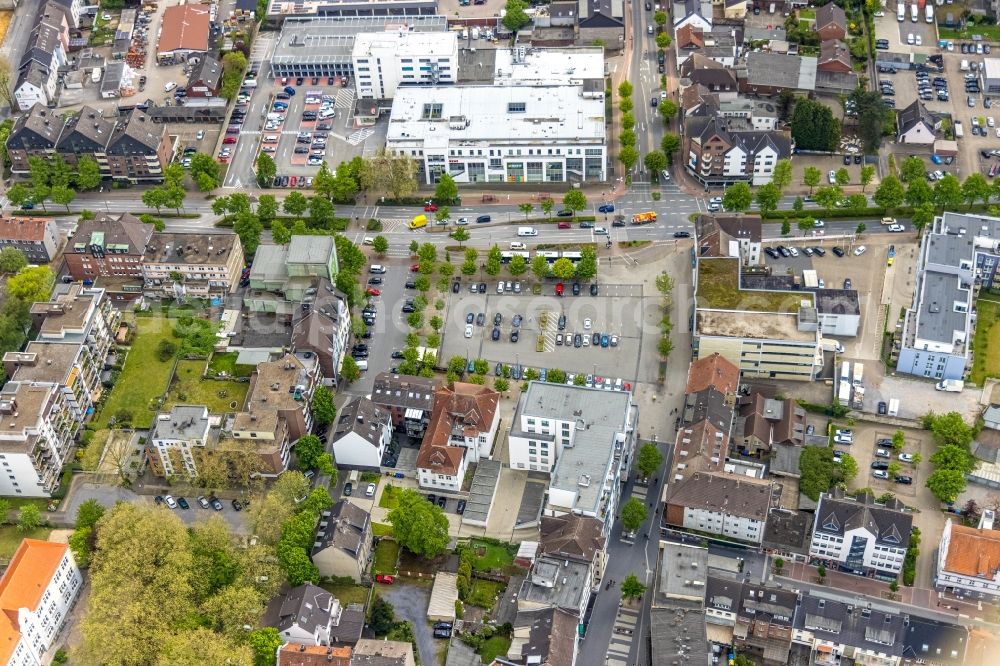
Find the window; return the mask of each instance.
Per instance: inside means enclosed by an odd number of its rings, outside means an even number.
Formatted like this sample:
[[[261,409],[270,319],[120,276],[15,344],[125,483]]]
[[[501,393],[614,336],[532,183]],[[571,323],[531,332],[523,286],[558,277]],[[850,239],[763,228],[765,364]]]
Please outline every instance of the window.
[[[522,102],[509,102],[508,105],[508,113],[522,113],[526,112],[526,104]]]

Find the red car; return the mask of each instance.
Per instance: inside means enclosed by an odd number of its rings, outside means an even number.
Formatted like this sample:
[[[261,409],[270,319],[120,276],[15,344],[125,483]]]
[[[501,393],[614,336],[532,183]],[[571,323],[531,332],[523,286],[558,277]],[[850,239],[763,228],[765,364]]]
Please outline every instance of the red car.
[[[438,210],[438,206],[432,202],[429,202],[425,204],[424,209],[425,212],[437,212]]]
[[[386,574],[378,574],[376,577],[376,581],[380,583],[390,585],[394,584],[394,576]]]
[[[296,186],[298,181],[298,177],[294,176],[291,176],[290,179],[289,185],[290,187],[294,187]]]
[[[225,137],[223,141],[223,144],[233,144],[237,143],[237,139],[236,137],[228,136],[230,137]]]
[[[415,273],[420,271],[420,264],[414,264],[410,266],[410,271]]]
[[[367,294],[371,296],[379,296],[381,291],[375,288],[368,288],[367,290]]]
[[[559,222],[558,224],[558,228],[561,229],[567,229],[571,228],[571,224],[568,222]]]
[[[564,290],[564,284],[560,282],[556,284],[555,291],[557,296],[563,296]]]

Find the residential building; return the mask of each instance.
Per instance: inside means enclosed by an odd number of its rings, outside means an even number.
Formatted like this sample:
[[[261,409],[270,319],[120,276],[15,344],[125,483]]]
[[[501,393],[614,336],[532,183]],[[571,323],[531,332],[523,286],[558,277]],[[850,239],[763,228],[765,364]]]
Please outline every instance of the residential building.
[[[823,665],[839,664],[843,658],[850,658],[856,663],[869,664],[873,666],[895,666],[900,663],[904,647],[905,626],[903,615],[861,604],[857,605],[804,593],[794,621],[793,642],[807,646],[811,651],[810,658],[812,663]]]
[[[291,642],[286,642],[279,648],[277,656],[277,666],[351,666],[353,658],[351,647],[329,647],[322,645],[310,645]]]
[[[408,437],[423,438],[433,410],[435,393],[441,385],[440,380],[406,375],[399,375],[383,372],[376,375],[370,399],[378,406],[388,411],[391,417],[393,429],[405,433]]]
[[[682,663],[688,661],[693,664],[710,663],[712,653],[710,652],[704,613],[700,603],[671,602],[660,606],[653,607],[650,611],[650,643],[653,666],[672,666],[673,662]]]
[[[968,648],[970,644],[970,629],[960,624],[953,624],[911,614],[904,618],[903,663],[920,662],[937,666],[958,666],[969,663],[985,665],[986,661],[976,659]]]
[[[897,141],[901,143],[925,145],[933,144],[936,140],[936,132],[941,126],[941,120],[929,111],[921,100],[917,99],[912,103],[896,112],[897,120]]]
[[[583,45],[601,45],[609,51],[618,51],[624,49],[625,31],[625,21],[624,16],[625,4],[615,0],[586,0],[579,4],[579,11],[577,25],[578,38],[577,43]]]
[[[50,262],[55,256],[61,245],[61,234],[54,220],[50,218],[18,217],[8,217],[0,216],[0,249],[12,248],[22,251],[30,264],[45,264]]]
[[[709,67],[706,63],[713,63],[722,68],[731,68],[735,66],[738,52],[735,28],[730,25],[719,25],[710,30],[705,30],[692,22],[677,30],[674,47],[677,58],[677,66],[683,77],[695,79],[682,72],[695,72],[708,67],[713,71],[719,71],[714,67]],[[731,73],[724,81],[725,89],[735,94],[736,90],[736,75]]]
[[[223,69],[221,63],[211,55],[206,55],[192,68],[187,87],[187,97],[202,98],[209,98],[218,96],[223,76]]]
[[[197,448],[203,452],[210,447],[214,448],[218,441],[219,432],[212,428],[213,424],[207,407],[200,405],[175,405],[168,414],[159,414],[150,431],[146,446],[147,460],[154,475],[169,478],[193,478],[198,476],[198,463],[202,460],[204,453],[195,454]]]
[[[321,307],[313,310],[293,325],[291,344],[295,352],[310,352],[318,358],[325,385],[335,386],[339,384],[340,370],[343,359],[347,352],[347,343],[350,333],[350,316],[345,299],[338,292]]]
[[[603,524],[594,518],[567,514],[560,516],[543,516],[541,522],[540,554],[557,559],[571,560],[587,564],[591,567],[590,577],[592,590],[598,593],[606,564],[606,539],[603,535]]]
[[[364,622],[364,610],[350,606],[345,608],[338,599],[325,590],[310,583],[305,583],[272,600],[262,620],[263,625],[276,627],[283,641],[316,646],[354,645],[360,637]]]
[[[325,288],[334,282],[338,271],[338,266],[334,239],[330,236],[297,235],[286,245],[261,245],[255,254],[249,278],[250,291],[243,300],[251,312],[263,312],[274,313],[286,321],[292,321],[299,311],[310,311],[316,303],[320,286]],[[281,299],[274,296],[280,293]]]
[[[319,570],[322,576],[333,577],[349,577],[356,582],[361,582],[369,576],[369,569],[373,553],[372,542],[371,518],[369,513],[359,506],[347,500],[340,500],[328,510],[323,511],[317,529],[311,555],[312,560]]]
[[[702,612],[704,624],[704,613],[702,606],[704,602],[708,571],[708,552],[707,548],[668,541],[663,541],[652,591],[652,607],[657,608],[677,603],[690,604]]]
[[[828,72],[845,74],[853,72],[851,54],[846,44],[838,39],[829,39],[822,42],[820,48],[820,55],[817,64],[817,72]]]
[[[25,538],[17,548],[0,581],[0,646],[0,662],[14,666],[39,666],[50,661],[45,654],[55,644],[83,584],[82,575],[67,544]]]
[[[816,8],[815,13],[815,19],[813,23],[813,31],[817,33],[820,41],[835,40],[844,40],[847,36],[847,19],[844,11],[840,6],[828,4]]]
[[[762,549],[776,557],[781,557],[788,561],[807,561],[812,534],[813,514],[809,512],[794,510],[778,507],[772,507],[769,512],[766,523],[762,544]]]
[[[681,414],[681,421],[685,424],[693,424],[705,421],[709,423],[720,432],[728,433],[732,429],[734,400],[733,396],[724,394],[712,388],[708,388],[697,393],[690,393],[685,396],[685,401]]]
[[[516,664],[546,664],[550,666],[575,666],[579,644],[579,617],[570,612],[558,607],[550,607],[530,610],[521,610],[515,615],[511,644],[505,656]]]
[[[209,6],[190,4],[170,6],[164,11],[156,47],[158,63],[162,65],[181,63],[192,57],[204,57],[209,49],[210,15]]]
[[[713,0],[713,4],[723,4],[724,18],[731,20],[743,20],[747,12],[748,0],[725,0],[720,3],[719,0]]]
[[[710,115],[689,115],[684,122],[684,141],[687,171],[706,186],[721,186],[741,181],[757,186],[771,182],[775,165],[780,160],[791,156],[791,141],[788,133],[777,131],[758,131],[750,129],[731,129],[738,119],[721,117],[706,110]]]
[[[954,524],[950,517],[946,522],[938,551],[935,576],[935,586],[939,590],[994,602],[1000,599],[1000,531],[993,528],[994,512],[986,509],[977,528]]]
[[[334,459],[339,467],[353,469],[379,470],[385,453],[390,445],[392,437],[392,426],[390,414],[365,397],[356,397],[339,410],[335,427],[330,439]]]
[[[848,497],[840,490],[820,495],[810,547],[810,556],[847,572],[863,575],[871,574],[880,579],[895,580],[901,569],[910,538],[912,515],[905,511],[903,505],[894,499],[883,504],[877,502],[871,494],[860,493],[855,497]]]
[[[689,367],[685,393],[697,393],[710,388],[728,396],[736,394],[739,387],[739,370],[735,365],[719,354],[714,354],[692,361]]]
[[[783,666],[790,663],[789,654],[792,644],[793,624],[800,596],[794,591],[754,584],[736,575],[716,569],[708,574],[705,592],[706,623],[724,630],[726,643],[733,646],[738,652],[752,658],[756,664],[771,666]],[[717,635],[713,633],[713,639],[717,639]]]
[[[996,430],[1000,430],[1000,404],[991,403],[982,411],[983,424],[985,428]]]
[[[441,32],[419,32],[397,31],[378,33],[361,33],[356,36],[352,56],[355,85],[358,99],[388,100],[394,98],[398,87],[410,85],[444,85],[456,83],[458,73],[458,35],[455,31]]]
[[[782,399],[768,398],[757,391],[752,394],[741,398],[732,438],[734,443],[742,455],[757,456],[770,452],[779,445],[787,445],[800,446],[804,445],[806,424],[805,411],[791,398]]]
[[[721,96],[718,105],[718,115],[729,120],[729,129],[736,129],[740,127],[757,131],[776,131],[779,126],[778,107],[770,100],[747,99],[738,97],[732,99],[726,99]]]
[[[47,2],[42,5],[30,34],[18,67],[18,76],[13,88],[13,96],[21,111],[27,111],[37,104],[48,105],[55,102],[58,85],[58,73],[60,67],[66,67],[69,61],[67,55],[69,32],[69,23],[63,10],[57,3]]]
[[[696,358],[718,353],[737,366],[743,377],[764,377],[810,381],[822,361],[818,317],[811,291],[795,291],[779,279],[769,278],[751,280],[743,276],[739,261],[731,258],[698,258],[696,272],[696,308],[694,314],[694,349]]]
[[[783,90],[804,93],[815,91],[817,84],[817,58],[813,56],[803,56],[756,51],[746,53],[745,63],[737,72],[741,93],[757,96],[775,96]]]
[[[266,13],[267,21],[272,24],[287,23],[300,17],[324,17],[346,19],[374,17],[388,19],[397,22],[404,19],[407,24],[415,19],[438,14],[436,0],[379,0],[375,3],[371,0],[307,0],[300,2],[289,0],[269,0]]]
[[[433,413],[417,457],[417,468],[418,482],[421,488],[456,492],[461,489],[467,465],[490,456],[500,420],[499,393],[493,389],[479,385],[455,382],[452,389],[446,386],[438,388],[434,395]]]
[[[48,497],[59,486],[61,470],[71,459],[73,440],[80,426],[66,402],[64,391],[54,384],[34,384],[9,381],[0,390],[0,468],[4,473],[0,475],[0,494],[5,496]]]
[[[761,244],[762,232],[761,219],[756,216],[719,216],[706,214],[698,216],[695,222],[695,234],[697,241],[697,251],[700,257],[738,257],[743,265],[757,265],[761,263],[762,248]]]
[[[762,480],[718,472],[696,472],[683,482],[668,486],[665,496],[664,521],[668,525],[721,535],[725,537],[757,544],[761,543],[768,511],[780,496],[781,486]]]
[[[689,25],[699,28],[704,31],[709,31],[712,27],[713,12],[711,0],[675,0],[673,4],[673,24],[675,32]]]
[[[598,91],[581,90],[579,86],[473,86],[451,87],[403,87],[398,90],[392,108],[386,145],[391,151],[412,156],[417,161],[417,181],[432,185],[445,170],[459,183],[484,182],[599,182],[607,180],[607,139],[604,118],[603,87]]]
[[[133,183],[162,181],[163,168],[172,160],[173,147],[164,125],[155,123],[144,111],[137,109],[128,112],[124,117],[112,120],[104,119],[96,109],[85,107],[65,118],[46,108],[41,104],[35,104],[28,113],[20,116],[16,121],[7,142],[12,172],[24,178],[29,174],[29,158],[35,155],[49,160],[53,154],[59,154],[70,166],[75,166],[81,157],[86,156],[96,160],[104,178]]]
[[[354,647],[350,666],[415,666],[415,658],[413,650],[413,645],[409,642],[384,640],[360,639]]]
[[[508,441],[511,468],[550,473],[549,492],[542,512],[542,516],[561,516],[571,514],[595,518],[602,523],[602,536],[608,537],[618,509],[621,487],[619,481],[629,468],[635,445],[633,434],[639,410],[631,401],[631,393],[624,391],[604,391],[600,389],[530,381],[527,391],[522,394],[513,418]]]
[[[136,217],[128,213],[123,213],[117,216],[100,212],[93,219],[80,221],[64,256],[69,274],[76,280],[82,281],[87,280],[92,281],[100,277],[141,277],[143,256],[154,230],[152,225],[144,224]]]
[[[896,371],[936,379],[963,379],[970,360],[974,316],[973,306],[977,288],[1000,289],[1000,276],[996,270],[1000,262],[1000,253],[995,246],[1000,237],[1000,218],[946,212],[943,216],[936,218],[931,228],[924,233],[916,268],[916,286],[912,303],[904,318]]]
[[[545,556],[541,556],[535,560],[528,575],[524,579],[516,599],[518,611],[559,608],[567,612],[579,623],[584,618],[591,595],[592,585],[590,566],[586,563]]]
[[[238,234],[207,234],[156,232],[152,236],[145,250],[142,268],[146,295],[154,297],[171,298],[223,296],[237,290],[245,260]]]

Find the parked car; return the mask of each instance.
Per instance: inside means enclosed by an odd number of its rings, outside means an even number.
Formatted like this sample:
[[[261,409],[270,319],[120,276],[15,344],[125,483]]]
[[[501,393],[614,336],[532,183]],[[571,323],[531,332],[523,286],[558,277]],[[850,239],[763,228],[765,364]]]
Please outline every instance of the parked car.
[[[376,574],[376,582],[383,584],[390,585],[394,584],[394,576],[387,574]]]
[[[165,504],[168,508],[173,509],[177,508],[177,503],[171,495],[166,495],[163,499]]]

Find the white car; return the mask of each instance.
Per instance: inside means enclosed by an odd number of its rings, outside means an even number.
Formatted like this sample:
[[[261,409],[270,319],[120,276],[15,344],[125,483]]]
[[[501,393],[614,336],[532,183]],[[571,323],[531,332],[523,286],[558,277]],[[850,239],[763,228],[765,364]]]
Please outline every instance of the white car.
[[[497,293],[499,294],[503,294],[504,292],[504,283],[505,282],[502,281],[498,282]]]
[[[370,498],[375,496],[376,489],[376,485],[373,483],[369,483],[366,488],[365,496]]]
[[[815,220],[814,225],[815,228],[821,228],[825,227],[825,221],[821,220]]]
[[[915,44],[915,40],[914,35],[913,33],[908,33],[907,36],[907,44],[909,45],[913,45]]]
[[[836,171],[834,170],[830,170],[828,174],[828,178],[829,182],[832,186],[836,184]]]
[[[171,495],[165,495],[164,500],[165,504],[171,509],[177,508],[177,503]]]
[[[912,454],[902,453],[898,455],[899,460],[904,462],[911,463],[915,460]]]
[[[593,231],[594,235],[609,235],[608,229],[604,227],[600,226],[596,227],[595,227]]]
[[[880,458],[887,458],[885,459],[891,458],[891,454],[887,449],[877,448],[874,453],[875,457]]]
[[[873,470],[871,475],[875,478],[885,480],[889,478],[888,472],[881,470]]]
[[[792,257],[798,257],[799,255],[799,251],[797,248],[793,247],[789,247],[788,250]]]
[[[169,92],[176,88],[177,86],[176,82],[172,81],[168,81],[164,86],[164,88],[165,92]]]
[[[667,92],[666,90],[662,90],[660,94],[661,99],[666,99],[667,97]]]
[[[859,246],[854,250],[854,254],[855,256],[859,256],[861,255],[866,251],[866,247],[862,245],[863,246]]]
[[[904,232],[906,228],[902,225],[898,224],[891,224],[887,228],[889,232]]]
[[[988,116],[986,120],[987,120],[987,126],[991,128],[995,127],[995,121],[994,117],[990,116]]]
[[[465,328],[465,338],[472,338],[474,330],[474,328],[472,324],[467,324]]]
[[[205,135],[205,130],[199,130],[196,135],[196,140],[200,140],[204,139]]]
[[[849,445],[853,444],[853,438],[842,437],[837,435],[834,439],[836,444]]]
[[[922,45],[922,36],[918,34],[915,37],[915,45],[920,46]]]
[[[468,225],[468,218],[464,217],[459,217],[456,223],[459,226],[463,226]]]

